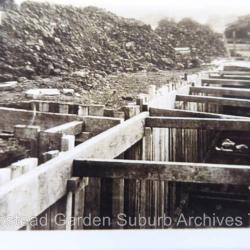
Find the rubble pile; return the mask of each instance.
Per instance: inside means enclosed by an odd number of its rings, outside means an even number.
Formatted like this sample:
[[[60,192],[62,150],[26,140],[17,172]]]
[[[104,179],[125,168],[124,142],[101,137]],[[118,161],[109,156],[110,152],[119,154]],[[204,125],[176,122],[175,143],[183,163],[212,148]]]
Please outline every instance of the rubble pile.
[[[221,35],[213,31],[209,26],[200,24],[199,23],[188,18],[184,18],[179,22],[175,22],[174,20],[164,19],[160,21],[158,27],[156,28],[156,32],[163,37],[164,40],[169,42],[174,48],[181,47],[188,47],[191,51],[190,56],[188,59],[189,62],[184,62],[186,63],[185,67],[191,67],[202,62],[209,62],[212,58],[221,56],[225,56],[225,52],[226,52],[223,40]]]
[[[94,7],[88,7],[83,9],[69,6],[52,5],[45,3],[24,2],[19,8],[8,10],[5,14],[2,25],[0,28],[1,35],[0,46],[0,68],[1,72],[0,81],[8,81],[15,80],[19,77],[24,77],[31,78],[35,76],[52,76],[65,75],[70,73],[75,77],[81,78],[85,83],[91,82],[95,79],[102,78],[111,73],[118,72],[135,72],[141,70],[168,69],[174,66],[174,49],[161,39],[149,26],[135,20],[121,18],[113,14]]]
[[[71,89],[82,97],[82,102],[100,104],[123,103],[124,99],[134,97],[146,88],[145,75],[140,83],[136,81],[126,82],[129,74],[169,72],[168,69],[179,69],[191,67],[183,59],[176,56],[176,52],[174,47],[193,45],[193,56],[196,47],[198,55],[208,54],[203,45],[199,47],[197,41],[201,40],[199,32],[203,34],[202,27],[197,24],[194,31],[188,28],[191,37],[182,38],[181,31],[185,29],[169,25],[169,30],[160,31],[161,26],[157,27],[157,32],[147,25],[137,20],[119,17],[114,14],[95,7],[79,8],[71,6],[53,5],[47,3],[25,2],[18,6],[13,6],[6,8],[0,26],[0,90],[0,97],[3,102],[13,102],[17,99],[23,99],[26,90],[37,88],[56,88],[60,90]],[[209,49],[212,55],[223,53],[223,49],[217,34],[216,35],[210,29],[206,38],[216,41],[206,41],[206,47],[209,42]],[[122,81],[119,77],[111,78],[118,75],[122,75]],[[11,0],[5,0],[5,3],[11,3]],[[181,62],[184,67],[179,67]],[[180,42],[186,40],[186,44]],[[191,59],[196,59],[194,55]],[[221,49],[220,53],[217,47]]]

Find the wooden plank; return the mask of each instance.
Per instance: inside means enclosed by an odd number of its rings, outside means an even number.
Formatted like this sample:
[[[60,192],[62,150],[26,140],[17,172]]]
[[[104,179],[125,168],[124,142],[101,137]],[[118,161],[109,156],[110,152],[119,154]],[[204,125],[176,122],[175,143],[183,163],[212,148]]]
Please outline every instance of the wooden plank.
[[[146,198],[147,200],[146,195],[146,181],[142,180],[140,183],[141,187],[140,188],[141,193],[140,191],[140,205],[139,214],[142,216],[146,216],[146,210],[147,202]]]
[[[217,78],[225,79],[236,80],[250,80],[250,78],[249,74],[247,75],[230,75],[226,74],[228,75],[219,75],[221,76],[215,75],[211,75],[208,77],[212,79]]]
[[[99,178],[91,178],[90,177],[88,186],[86,187],[85,194],[85,203],[84,216],[86,216],[90,215],[94,217],[100,217],[101,215],[101,179]],[[89,229],[96,229],[100,227],[91,224],[92,225],[86,227]]]
[[[158,218],[158,181],[153,181],[152,184],[152,204],[151,213],[152,211],[151,218],[153,219]],[[154,223],[153,228],[156,228],[157,227],[157,223]]]
[[[217,96],[224,96],[222,95],[228,96],[232,96],[245,97],[250,98],[250,89],[233,88],[221,87],[208,87],[204,86],[202,87],[190,87],[190,94],[197,93],[202,93],[209,94]]]
[[[190,102],[201,103],[212,104],[228,106],[237,107],[243,107],[250,108],[250,100],[243,99],[229,98],[220,97],[202,96],[184,95],[176,95],[176,101],[181,101]]]
[[[164,109],[154,108],[150,108],[149,113],[150,111],[150,116],[161,117],[188,117],[207,118],[213,118],[232,119],[248,119],[248,117],[240,116],[229,115],[219,114],[204,112],[193,111],[176,109]]]
[[[250,166],[240,165],[205,164],[201,163],[190,163],[168,162],[147,161],[125,160],[110,160],[92,159],[90,160],[75,160],[74,162],[73,175],[80,177],[98,177],[120,179],[118,178],[147,180],[153,180],[155,181],[159,180],[179,182],[200,183],[227,184],[240,185],[249,185],[250,181]]]
[[[152,160],[159,160],[160,154],[159,156],[160,150],[160,142],[159,129],[157,128],[153,128],[152,131]]]
[[[66,205],[66,230],[71,230],[72,228],[71,219],[73,216],[72,210],[73,208],[73,194],[74,193],[70,192],[67,194]]]
[[[141,181],[142,188],[141,189],[142,194],[141,195],[141,207],[142,205],[141,214],[142,216],[151,217],[151,206],[152,192],[151,188],[152,184],[152,181]],[[153,146],[152,135],[152,128],[145,127],[145,135],[143,139],[143,160],[146,160],[151,161],[152,159]]]
[[[87,117],[83,117],[85,129],[85,131],[90,132],[94,133],[92,134],[97,134],[102,132],[123,122],[123,119],[117,118],[104,117],[92,116],[85,116]]]
[[[220,71],[219,74],[224,75],[231,75],[240,76],[242,75],[245,76],[243,75],[250,76],[250,72],[248,71],[243,72],[245,71]]]
[[[83,217],[84,210],[84,206],[85,188],[88,184],[88,178],[82,178],[82,179],[78,177],[73,177],[67,181],[67,189],[68,193],[67,196],[66,215],[69,218],[74,216],[76,218],[75,223],[70,223],[72,224],[66,226],[66,230],[77,229],[83,229],[83,226],[80,221],[76,220],[79,218]],[[68,204],[68,202],[73,204]],[[70,210],[72,211],[70,213],[69,209]]]
[[[169,182],[165,181],[164,182],[164,211],[165,215],[169,215]]]
[[[176,129],[174,128],[170,128],[169,131],[169,146],[170,150],[169,159],[171,161],[175,161],[175,157],[176,141]]]
[[[59,156],[60,152],[59,150],[51,150],[53,151],[49,151],[42,154],[42,162],[46,162]]]
[[[79,145],[72,150],[46,163],[41,165],[34,170],[0,187],[0,216],[7,217],[30,217],[37,216],[54,203],[66,194],[66,188],[67,180],[72,176],[72,161],[78,157],[91,158],[96,157],[107,158],[114,158],[118,156],[143,138],[144,133],[145,119],[149,114],[145,112],[121,124],[116,126],[89,140]],[[20,223],[19,225],[9,223],[8,225],[2,221],[0,221],[0,230],[15,230],[25,226]]]
[[[52,133],[62,133],[66,135],[76,135],[81,133],[83,129],[83,122],[81,121],[73,121],[68,123],[67,123],[51,128],[46,130],[45,132]]]
[[[77,191],[74,196],[74,215],[76,218],[80,218],[80,217],[84,216],[85,202],[85,186],[77,190]],[[73,229],[76,230],[83,229],[83,225],[80,223],[76,223],[73,225]],[[83,180],[86,184],[86,180],[87,179]]]
[[[147,217],[151,217],[151,206],[152,200],[151,202],[152,196],[152,181],[150,181],[146,180],[146,199],[145,216]]]
[[[158,196],[158,217],[164,217],[164,210],[165,206],[164,208],[165,202],[165,192],[164,194],[165,186],[165,182],[163,181],[159,181],[158,183],[159,187],[158,194],[159,198]],[[164,224],[162,221],[158,227],[161,228],[163,228]]]
[[[241,84],[246,85],[250,85],[250,80],[240,80],[224,79],[218,78],[210,79],[212,78],[208,78],[204,79],[201,79],[202,84],[206,84],[204,83],[211,84],[216,84],[235,85],[239,85]]]
[[[177,128],[175,132],[175,155],[174,157],[175,161],[180,162],[181,162],[185,161],[184,156],[186,155],[184,155],[182,150],[184,145],[184,139],[183,141],[182,130],[184,129],[180,128]]]
[[[44,131],[41,131],[39,134],[39,157],[41,160],[42,155],[48,151],[61,150],[62,138],[63,135],[60,133],[52,133]]]
[[[126,204],[126,208],[125,213],[129,216],[134,217],[138,217],[140,213],[141,203],[140,195],[141,193],[141,181],[137,180],[129,180],[127,181],[126,182],[125,189],[127,193],[126,195],[127,199],[125,200]],[[142,140],[131,147],[130,148],[130,149],[126,151],[124,155],[125,159],[134,160],[141,160],[143,156],[142,155]]]
[[[29,150],[29,155],[33,157],[37,157],[39,152],[39,143],[38,139],[40,131],[40,127],[38,126],[30,126],[20,125],[16,125],[14,128],[14,134],[17,139],[18,139],[19,143],[25,147]]]
[[[120,224],[119,226],[119,222],[118,218],[119,214],[125,213],[124,212],[124,179],[114,179],[112,183],[112,228],[117,228],[115,229],[122,228]]]
[[[143,159],[146,160],[152,160],[152,128],[146,127],[145,127],[145,135],[143,139]]]
[[[66,213],[67,207],[66,209],[67,203],[67,197],[66,195],[61,199],[59,200],[48,209],[47,214],[49,222],[49,229],[47,227],[47,226],[40,225],[37,230],[43,229],[43,230],[66,230],[66,223],[57,223],[58,221],[58,216],[62,219],[66,218]]]
[[[169,216],[173,219],[174,219],[174,215],[176,208],[177,202],[176,197],[177,199],[176,194],[176,184],[178,183],[174,182],[169,182],[168,184],[169,200]]]
[[[146,126],[148,127],[159,128],[169,128],[202,129],[208,130],[229,131],[249,131],[250,129],[250,120],[246,119],[245,120],[235,119],[230,119],[197,118],[175,117],[150,117],[146,118]]]
[[[103,116],[104,114],[104,110],[105,106],[103,105],[90,105],[88,109],[89,109],[88,112],[90,116]]]
[[[68,114],[69,112],[69,105],[67,104],[59,104],[59,113],[61,113]]]
[[[82,120],[82,118],[76,115],[64,114],[59,114],[40,112],[37,111],[35,112],[28,110],[17,109],[0,107],[0,130],[12,132],[14,128],[14,126],[18,124],[29,125],[32,123],[33,126],[40,126],[42,131],[43,130],[48,129],[65,123],[73,121]]]
[[[132,106],[124,106],[120,109],[124,112],[125,116],[125,120],[129,119],[139,114],[140,112],[140,106],[138,105],[134,105]]]
[[[37,107],[37,110],[45,112],[61,113],[63,112],[63,108],[65,108],[65,112],[70,114],[74,114],[83,115],[83,113],[81,111],[86,108],[88,112],[88,106],[73,102],[69,101],[63,102],[65,101],[49,101],[43,100],[45,101],[39,100],[32,101],[34,100],[30,101],[26,101],[18,103],[18,107],[17,105],[16,108],[21,108],[25,107],[25,109],[31,109],[32,105]],[[85,112],[84,115],[87,115]],[[77,111],[82,110],[79,112]]]

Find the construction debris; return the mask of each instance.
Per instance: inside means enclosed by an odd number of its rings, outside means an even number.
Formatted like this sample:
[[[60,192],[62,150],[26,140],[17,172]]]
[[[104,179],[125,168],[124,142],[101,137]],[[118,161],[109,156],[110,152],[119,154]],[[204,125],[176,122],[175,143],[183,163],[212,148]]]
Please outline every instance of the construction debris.
[[[231,140],[227,138],[227,139],[224,140],[221,145],[223,149],[233,149],[235,147],[236,143]]]
[[[242,153],[247,152],[249,147],[245,144],[235,144],[237,143],[228,138],[227,138],[222,141],[220,146],[216,146],[215,149],[216,151],[231,152],[238,152]]]
[[[201,25],[181,21],[165,38],[166,32],[162,32],[162,22],[157,29],[157,33],[149,26],[139,21],[119,17],[109,12],[93,7],[88,7],[83,9],[70,6],[51,5],[47,3],[24,2],[19,9],[13,9],[6,11],[1,29],[2,37],[0,44],[0,68],[2,73],[0,81],[15,80],[19,77],[31,78],[35,76],[64,76],[70,73],[75,77],[80,77],[85,84],[89,84],[95,79],[100,79],[111,73],[120,72],[135,72],[143,70],[153,71],[169,69],[176,66],[176,53],[173,47],[192,47],[192,54],[202,56],[215,56],[223,54],[224,48],[217,35],[211,30]],[[187,33],[182,35],[183,31]]]
[[[42,98],[44,96],[58,96],[60,95],[60,91],[57,89],[31,89],[27,91],[26,90],[25,94],[27,98],[38,99],[38,98]]]
[[[14,80],[18,77],[50,76],[67,75],[70,73],[74,76],[81,77],[85,84],[88,84],[91,80],[105,77],[108,74],[116,72],[135,72],[141,70],[168,69],[174,67],[174,51],[172,47],[162,41],[161,37],[154,32],[150,26],[138,21],[119,17],[109,12],[93,7],[88,7],[84,9],[68,6],[52,5],[45,3],[24,2],[18,10],[8,10],[5,15],[1,29],[2,37],[0,44],[0,69],[2,73],[1,80]]]
[[[0,45],[0,82],[17,81],[16,94],[8,96],[4,95],[0,96],[2,101],[12,102],[17,99],[25,98],[24,94],[26,90],[38,88],[42,89],[55,88],[61,92],[65,89],[72,89],[75,94],[66,91],[63,96],[70,97],[81,96],[81,103],[87,103],[104,104],[108,106],[122,105],[135,100],[137,94],[147,90],[147,84],[155,84],[155,79],[148,81],[149,76],[144,74],[152,72],[156,74],[164,72],[168,69],[181,69],[199,65],[199,59],[194,57],[190,64],[179,58],[174,47],[178,42],[173,43],[161,36],[160,32],[156,32],[148,25],[136,20],[119,17],[107,11],[93,7],[79,8],[71,6],[51,5],[47,3],[24,2],[18,8],[13,7],[5,10],[4,16],[0,30],[1,34]],[[130,75],[138,73],[144,75],[142,81],[128,82]],[[180,40],[178,36],[172,39]],[[210,43],[209,49],[213,50]]]
[[[236,145],[235,149],[236,147],[236,151],[237,150],[240,152],[244,152],[248,151],[248,146],[244,144],[239,144],[241,145]]]
[[[222,35],[214,32],[211,28],[206,25],[199,24],[199,23],[189,18],[185,18],[179,22],[177,22],[168,19],[164,19],[160,21],[156,31],[165,41],[173,46],[178,51],[183,52],[178,54],[176,59],[179,64],[179,67],[186,68],[199,66],[201,63],[208,62],[213,58],[221,56],[225,56],[225,48],[223,40]],[[186,52],[190,49],[190,54]]]
[[[14,90],[16,87],[18,82],[16,81],[12,81],[8,82],[0,83],[0,91],[5,91]]]

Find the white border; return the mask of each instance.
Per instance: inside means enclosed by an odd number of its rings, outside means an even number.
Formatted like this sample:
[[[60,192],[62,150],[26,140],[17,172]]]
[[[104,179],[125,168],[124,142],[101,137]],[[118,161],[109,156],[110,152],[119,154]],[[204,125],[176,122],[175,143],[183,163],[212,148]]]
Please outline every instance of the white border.
[[[193,230],[132,230],[128,231],[124,230],[120,231],[88,231],[60,232],[56,231],[44,232],[4,232],[0,233],[0,249],[3,250],[85,250],[95,250],[99,249],[108,250],[161,250],[165,249],[178,250],[186,249],[189,250],[219,250],[223,249],[228,250],[250,250],[250,229],[227,229],[209,229],[197,230]]]

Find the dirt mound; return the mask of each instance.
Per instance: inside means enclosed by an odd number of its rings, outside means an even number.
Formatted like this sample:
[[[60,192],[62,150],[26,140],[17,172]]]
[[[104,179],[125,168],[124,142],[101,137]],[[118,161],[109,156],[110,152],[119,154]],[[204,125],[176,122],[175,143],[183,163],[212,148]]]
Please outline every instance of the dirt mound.
[[[125,97],[133,98],[137,95],[139,90],[146,89],[147,81],[143,78],[135,81],[129,77],[124,81],[117,77],[112,78],[113,75],[133,74],[138,72],[143,74],[176,68],[179,62],[183,63],[183,57],[179,60],[173,47],[193,45],[194,49],[198,47],[199,55],[210,52],[204,52],[205,45],[200,46],[196,45],[196,40],[200,41],[199,32],[203,32],[201,27],[197,24],[198,28],[194,31],[187,30],[191,34],[180,39],[180,28],[169,25],[170,32],[164,31],[160,32],[159,26],[156,32],[148,25],[136,20],[119,17],[107,11],[94,7],[81,8],[43,3],[25,2],[19,7],[13,7],[6,9],[0,28],[0,82],[17,81],[17,86],[14,90],[0,93],[3,100],[9,102],[13,102],[17,99],[23,99],[23,91],[32,88],[71,88],[81,95],[82,103],[100,103],[109,105],[122,104]],[[218,52],[223,47],[218,41],[218,35],[209,30],[209,49],[213,55],[223,54]],[[180,42],[189,39],[187,45]],[[208,45],[206,40],[206,50]],[[158,78],[153,80],[157,82]]]
[[[0,29],[1,34],[0,47],[1,58],[0,59],[1,81],[14,80],[18,77],[24,76],[28,78],[37,75],[63,75],[74,72],[87,80],[92,77],[96,78],[101,77],[114,72],[134,72],[145,69],[152,70],[156,68],[165,69],[173,67],[174,52],[172,47],[162,41],[160,37],[149,26],[135,20],[121,18],[109,12],[93,7],[88,7],[83,9],[69,6],[52,5],[41,3],[25,2],[17,9],[8,10],[5,14],[2,25]]]
[[[161,20],[156,30],[157,33],[162,36],[164,40],[169,42],[173,47],[186,47],[190,48],[191,52],[190,57],[186,58],[186,64],[191,64],[192,67],[200,61],[209,62],[213,57],[225,56],[225,52],[226,52],[223,40],[222,39],[222,35],[217,33],[212,30],[209,26],[200,24],[199,23],[188,18],[186,18],[178,22],[172,20],[166,19]]]

